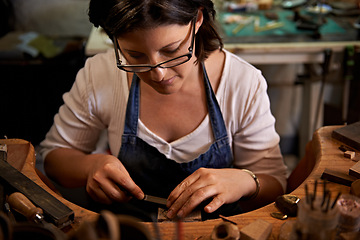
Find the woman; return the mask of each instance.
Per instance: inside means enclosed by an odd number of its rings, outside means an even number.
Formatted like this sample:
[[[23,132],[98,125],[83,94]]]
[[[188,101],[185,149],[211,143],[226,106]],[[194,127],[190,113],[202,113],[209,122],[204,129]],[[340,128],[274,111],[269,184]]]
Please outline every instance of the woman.
[[[167,198],[168,218],[184,217],[200,205],[206,214],[236,214],[267,204],[283,193],[286,186],[286,169],[278,146],[279,138],[274,128],[275,118],[271,115],[266,83],[259,71],[241,59],[222,48],[222,42],[214,26],[215,12],[211,0],[146,0],[115,0],[109,1],[91,0],[89,10],[90,21],[97,27],[101,26],[113,41],[114,50],[99,54],[87,60],[84,68],[80,70],[71,91],[64,95],[64,104],[55,117],[54,124],[42,144],[46,172],[52,178],[67,187],[86,186],[86,190],[93,199],[101,203],[133,202],[147,194]],[[110,154],[93,154],[94,150],[102,129],[107,129]]]

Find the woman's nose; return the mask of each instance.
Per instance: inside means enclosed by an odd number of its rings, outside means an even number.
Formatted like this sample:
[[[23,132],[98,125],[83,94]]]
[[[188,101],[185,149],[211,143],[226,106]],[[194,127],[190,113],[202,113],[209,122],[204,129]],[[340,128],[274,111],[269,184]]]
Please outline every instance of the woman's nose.
[[[156,67],[158,68],[155,68],[150,71],[151,77],[152,80],[155,81],[160,81],[164,79],[165,74],[167,70],[166,68]]]

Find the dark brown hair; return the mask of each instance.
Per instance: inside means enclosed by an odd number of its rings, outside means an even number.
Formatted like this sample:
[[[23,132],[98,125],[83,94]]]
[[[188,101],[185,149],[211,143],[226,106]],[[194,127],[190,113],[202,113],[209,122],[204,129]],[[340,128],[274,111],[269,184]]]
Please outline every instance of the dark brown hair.
[[[151,28],[163,25],[175,24],[186,25],[195,17],[199,9],[202,10],[204,18],[203,23],[196,36],[195,46],[195,55],[200,63],[204,61],[209,55],[213,51],[223,47],[221,38],[216,30],[215,21],[215,14],[214,5],[211,0],[91,0],[89,7],[89,18],[96,28],[101,26],[109,36],[111,40],[113,36],[119,37],[121,34],[130,32],[139,29]]]

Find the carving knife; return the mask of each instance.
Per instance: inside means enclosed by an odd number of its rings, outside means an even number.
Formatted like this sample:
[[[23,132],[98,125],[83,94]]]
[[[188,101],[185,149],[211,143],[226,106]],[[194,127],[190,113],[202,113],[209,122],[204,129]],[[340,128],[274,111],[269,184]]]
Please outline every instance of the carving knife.
[[[159,197],[148,195],[145,194],[144,199],[143,197],[143,201],[147,201],[150,202],[155,203],[166,206],[167,199]]]
[[[141,199],[141,201],[145,201],[158,204],[166,206],[167,199],[159,197],[149,195],[145,194],[143,199]],[[131,196],[133,195],[126,189],[122,186],[118,185],[118,187],[119,187],[121,191],[125,192],[126,195]]]

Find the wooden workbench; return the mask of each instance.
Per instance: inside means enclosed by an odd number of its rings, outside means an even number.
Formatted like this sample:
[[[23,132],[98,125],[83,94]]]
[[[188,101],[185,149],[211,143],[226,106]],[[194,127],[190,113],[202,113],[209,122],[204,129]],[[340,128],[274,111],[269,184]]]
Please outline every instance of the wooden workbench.
[[[291,193],[301,198],[305,196],[304,186],[306,182],[311,187],[315,180],[319,180],[325,168],[339,171],[347,174],[350,167],[356,163],[343,157],[343,152],[337,148],[342,144],[331,137],[331,132],[340,126],[329,126],[321,128],[314,133],[312,141],[307,145],[309,146],[305,160],[306,165],[311,167],[306,171],[311,172],[304,182]],[[5,140],[0,140],[0,143],[6,143],[8,146],[8,162],[61,201],[73,210],[75,214],[75,220],[71,227],[75,231],[83,221],[93,222],[98,218],[98,214],[80,207],[66,200],[60,196],[45,184],[46,180],[35,168],[35,152],[33,146],[27,141],[16,139],[9,139]],[[234,216],[228,218],[236,223],[240,229],[258,219],[262,219],[273,224],[273,227],[270,239],[277,239],[282,225],[287,221],[296,219],[294,218],[288,218],[288,220],[279,220],[271,217],[270,213],[278,211],[274,204],[270,204],[254,211]],[[184,235],[184,239],[206,239],[211,233],[214,227],[222,221],[221,219],[217,219],[200,222],[189,222],[183,223]],[[163,222],[158,224],[163,239],[173,239],[176,234],[176,225],[172,222]],[[328,187],[330,191],[336,193],[340,191],[343,193],[349,193],[350,187],[334,183],[329,183]],[[154,234],[153,223],[144,223],[148,228],[152,234]],[[332,194],[332,199],[334,198],[336,194]],[[312,163],[316,166],[312,169]],[[318,188],[320,193],[322,188]]]

